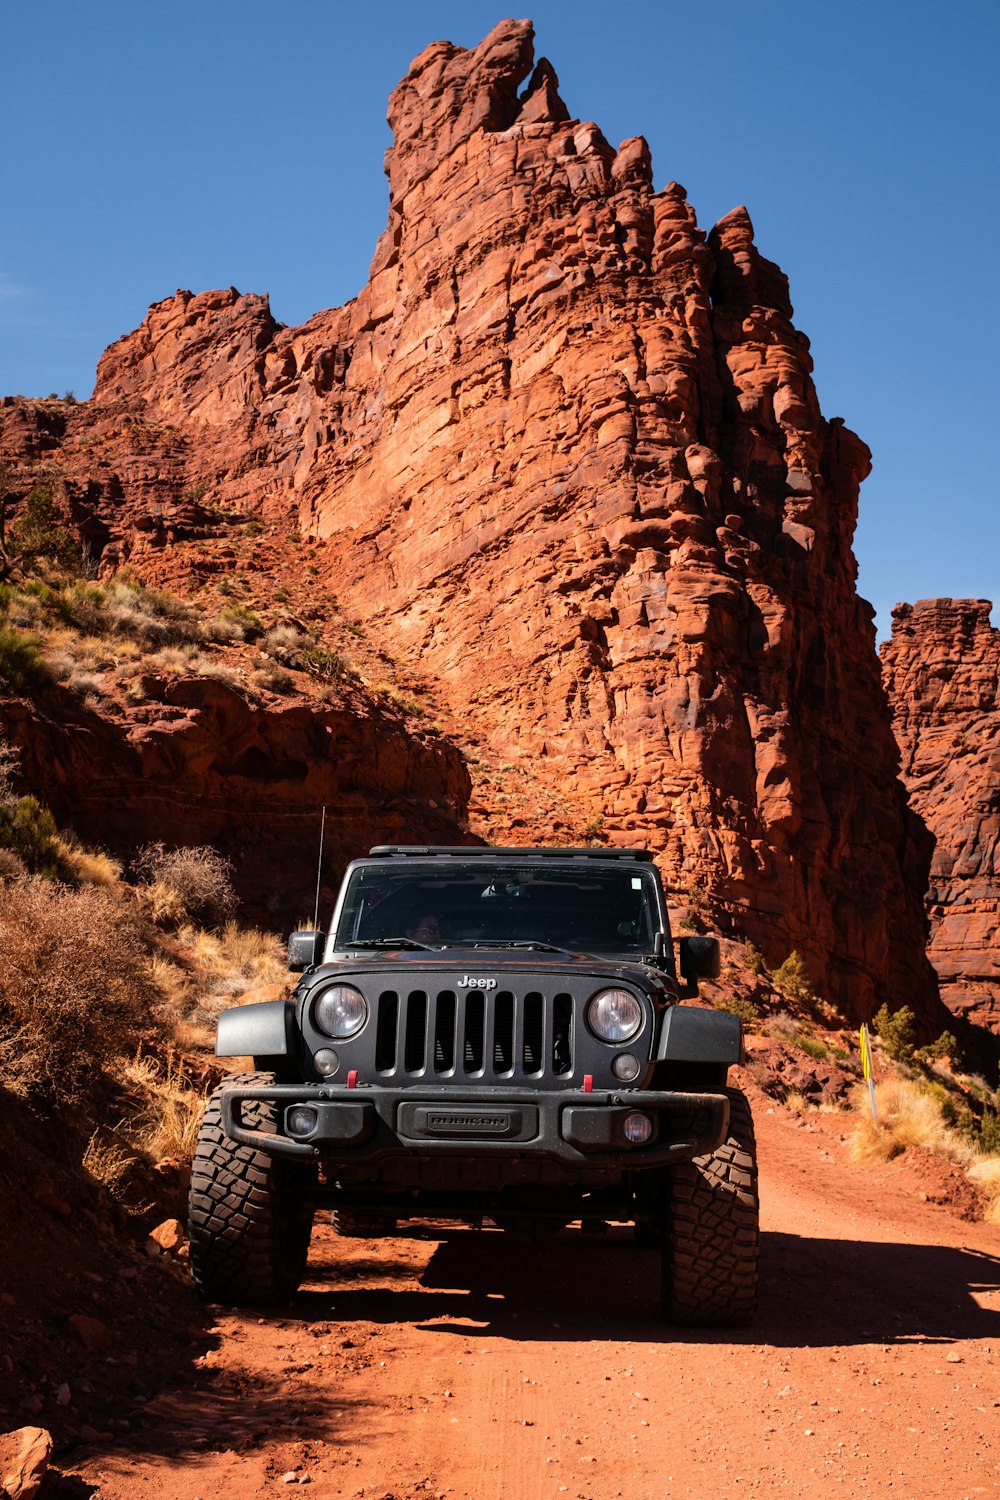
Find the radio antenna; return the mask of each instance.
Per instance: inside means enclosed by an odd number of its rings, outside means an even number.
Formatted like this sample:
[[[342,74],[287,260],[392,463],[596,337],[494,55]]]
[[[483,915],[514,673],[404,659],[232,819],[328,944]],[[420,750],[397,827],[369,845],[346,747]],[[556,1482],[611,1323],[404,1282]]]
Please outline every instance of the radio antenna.
[[[321,874],[324,841],[326,808],[324,804],[322,812],[317,869],[317,874],[313,930],[318,931]]]

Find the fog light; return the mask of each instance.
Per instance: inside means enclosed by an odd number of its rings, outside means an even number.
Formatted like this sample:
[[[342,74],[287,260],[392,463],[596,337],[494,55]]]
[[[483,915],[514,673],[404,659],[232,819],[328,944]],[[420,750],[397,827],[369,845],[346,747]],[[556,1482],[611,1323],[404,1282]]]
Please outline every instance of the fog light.
[[[290,1106],[286,1112],[286,1129],[289,1134],[295,1136],[304,1136],[309,1134],[315,1129],[318,1122],[318,1110],[310,1105]]]
[[[314,1055],[313,1061],[318,1072],[324,1077],[333,1077],[339,1069],[340,1062],[338,1053],[334,1049],[325,1048],[317,1051]]]
[[[640,1071],[640,1063],[638,1058],[630,1054],[622,1054],[615,1058],[612,1065],[612,1071],[619,1080],[626,1082],[633,1081],[638,1075]]]
[[[653,1122],[648,1116],[637,1112],[633,1112],[626,1116],[622,1126],[626,1140],[632,1144],[645,1144],[651,1139],[653,1132]]]

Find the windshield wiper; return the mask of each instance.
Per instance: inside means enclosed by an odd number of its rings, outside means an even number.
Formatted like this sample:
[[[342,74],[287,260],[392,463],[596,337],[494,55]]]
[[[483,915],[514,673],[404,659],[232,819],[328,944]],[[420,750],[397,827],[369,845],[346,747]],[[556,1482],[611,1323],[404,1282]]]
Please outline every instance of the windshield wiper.
[[[406,937],[387,937],[383,938],[373,938],[365,940],[351,940],[337,945],[341,949],[358,948],[397,948],[430,951],[434,951],[433,945]]]
[[[522,949],[558,953],[573,957],[579,957],[579,953],[561,946],[538,940],[478,940],[472,945],[476,948],[491,948]]]

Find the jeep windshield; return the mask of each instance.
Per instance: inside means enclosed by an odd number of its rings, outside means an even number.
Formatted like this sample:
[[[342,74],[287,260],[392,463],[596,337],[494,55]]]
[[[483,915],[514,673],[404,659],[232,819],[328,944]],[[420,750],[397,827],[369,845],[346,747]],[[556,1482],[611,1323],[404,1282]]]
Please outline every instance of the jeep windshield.
[[[379,863],[355,868],[346,891],[334,940],[337,949],[383,946],[394,938],[405,948],[475,947],[524,948],[633,957],[653,953],[660,924],[653,871],[580,861],[561,864],[549,858],[541,865],[487,862],[481,857],[467,863],[457,859]]]

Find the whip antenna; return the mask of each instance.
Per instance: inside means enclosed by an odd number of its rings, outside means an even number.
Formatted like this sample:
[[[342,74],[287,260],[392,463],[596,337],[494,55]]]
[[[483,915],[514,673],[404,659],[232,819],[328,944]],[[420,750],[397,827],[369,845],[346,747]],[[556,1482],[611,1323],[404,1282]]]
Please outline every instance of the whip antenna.
[[[321,872],[324,842],[326,808],[324,804],[322,810],[321,827],[319,845],[315,902],[313,931],[318,931],[320,894]]]

